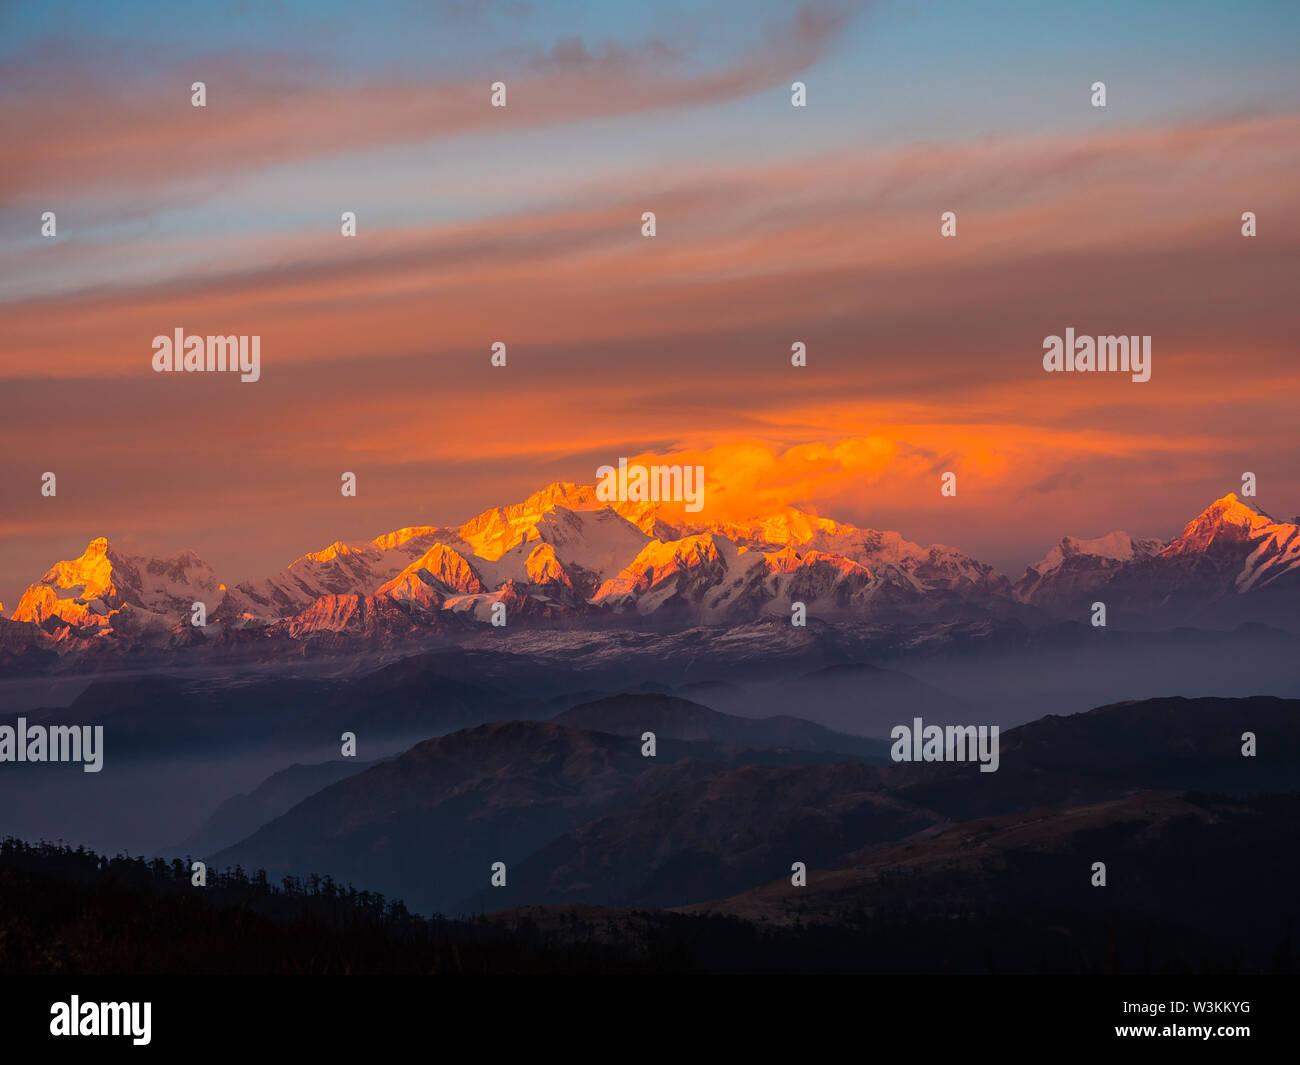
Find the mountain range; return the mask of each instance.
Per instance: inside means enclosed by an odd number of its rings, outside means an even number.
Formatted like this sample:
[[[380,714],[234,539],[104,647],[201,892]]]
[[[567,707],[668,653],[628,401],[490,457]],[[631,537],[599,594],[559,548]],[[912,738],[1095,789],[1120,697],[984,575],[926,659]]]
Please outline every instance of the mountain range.
[[[391,760],[325,787],[234,846],[210,856],[213,865],[258,865],[277,877],[298,869],[317,869],[403,897],[416,908],[451,908],[480,882],[479,874],[497,860],[515,861],[547,842],[629,802],[706,779],[722,769],[744,766],[824,766],[850,759],[883,762],[884,747],[793,719],[745,722],[686,701],[632,696],[602,701],[571,717],[548,721],[498,721],[427,740]],[[661,732],[654,758],[642,755],[640,736],[572,726],[573,719],[604,723],[623,732],[628,721]],[[746,733],[754,746],[735,743],[730,737]],[[674,739],[675,732],[701,736],[691,740]]]
[[[659,631],[791,620],[794,603],[804,604],[808,618],[826,622],[952,621],[994,616],[1044,622],[1087,619],[1094,600],[1106,603],[1111,625],[1133,629],[1192,622],[1218,628],[1258,620],[1294,629],[1300,606],[1300,525],[1279,521],[1232,493],[1214,501],[1169,542],[1117,532],[1091,540],[1066,536],[1016,582],[951,546],[918,546],[895,532],[858,528],[788,506],[752,522],[671,522],[657,503],[599,503],[592,487],[558,482],[512,506],[495,508],[458,527],[411,526],[354,545],[338,542],[298,558],[277,574],[229,587],[193,552],[160,559],[128,555],[100,536],[76,559],[57,562],[22,594],[10,620],[0,619],[0,666],[40,665],[57,656],[203,648],[234,653],[287,644],[326,650],[395,644],[483,630],[503,611],[507,627],[517,628],[651,628]],[[204,603],[206,627],[191,624],[194,603]]]
[[[1012,826],[1048,821],[1059,812],[1129,799],[1141,793],[1209,791],[1242,797],[1292,792],[1300,746],[1300,700],[1171,698],[1116,704],[1069,716],[1050,715],[1003,734],[1000,771],[985,776],[971,763],[893,763],[861,740],[791,718],[742,720],[681,699],[626,694],[573,708],[547,721],[498,721],[427,740],[394,758],[326,785],[225,850],[200,854],[212,865],[263,868],[273,877],[318,872],[401,897],[415,909],[453,914],[533,903],[680,907],[766,887],[787,898],[792,858],[818,870],[851,869],[862,854],[886,843],[919,850],[884,863],[916,865],[921,853],[946,853],[947,844],[920,844],[955,825],[1019,813]],[[498,860],[510,868],[505,888],[488,886],[488,870]],[[1259,738],[1259,755],[1243,758],[1240,738],[1247,729]],[[659,736],[655,757],[641,753],[645,729]]]

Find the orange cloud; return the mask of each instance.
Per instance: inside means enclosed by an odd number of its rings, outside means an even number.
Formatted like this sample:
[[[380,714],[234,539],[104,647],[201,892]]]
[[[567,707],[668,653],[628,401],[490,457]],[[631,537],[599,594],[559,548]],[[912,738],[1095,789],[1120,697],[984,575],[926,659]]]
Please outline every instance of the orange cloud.
[[[116,284],[110,271],[82,291],[6,303],[0,359],[5,553],[26,576],[47,566],[51,536],[79,539],[134,532],[207,553],[226,573],[253,574],[336,538],[365,538],[415,521],[455,522],[556,479],[585,480],[621,455],[699,460],[710,476],[708,502],[735,518],[781,501],[979,551],[1009,543],[1008,525],[1036,551],[1044,532],[1102,535],[1118,525],[1156,536],[1254,468],[1280,497],[1296,492],[1294,270],[1300,117],[1281,117],[1054,139],[835,153],[819,161],[724,173],[708,165],[654,176],[662,235],[650,243],[637,234],[642,202],[616,183],[591,182],[558,204],[515,217],[369,233],[362,244],[315,232],[213,247],[216,265],[154,283]],[[1050,378],[1040,372],[1041,337],[1067,326],[1156,336],[1152,382]],[[179,325],[191,332],[261,333],[264,377],[254,386],[149,371],[150,337]],[[9,251],[0,266],[21,277],[29,254],[79,256],[72,243],[55,249]],[[336,488],[341,469],[358,469],[363,491],[343,510]],[[57,501],[42,500],[32,487],[48,468],[68,487]],[[938,238],[938,209],[959,210],[958,240]],[[1247,207],[1260,213],[1261,237],[1240,238],[1238,216]],[[958,472],[957,499],[941,500],[937,475]],[[488,366],[489,344],[509,344],[508,370]],[[808,343],[808,367],[789,366],[790,342]]]

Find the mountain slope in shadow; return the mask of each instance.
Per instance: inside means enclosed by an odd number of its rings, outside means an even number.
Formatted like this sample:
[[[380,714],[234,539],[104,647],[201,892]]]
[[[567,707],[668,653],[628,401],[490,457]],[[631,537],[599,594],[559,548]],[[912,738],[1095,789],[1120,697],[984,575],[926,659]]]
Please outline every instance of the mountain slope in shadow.
[[[554,838],[640,796],[677,786],[741,764],[796,765],[842,761],[839,753],[756,749],[734,744],[662,740],[654,757],[642,757],[640,738],[564,727],[552,722],[513,721],[485,725],[422,742],[396,758],[321,790],[239,843],[212,856],[213,864],[264,868],[274,877],[319,872],[400,898],[419,911],[447,911],[490,879],[492,863],[503,861],[509,867]]]
[[[288,811],[300,801],[334,783],[368,769],[378,763],[338,760],[313,764],[294,764],[270,776],[251,792],[234,796],[224,801],[196,831],[173,847],[167,848],[165,853],[205,858],[239,841]]]
[[[1300,701],[1273,699],[1163,699],[1104,707],[1072,717],[1048,717],[1004,734],[998,772],[981,773],[976,763],[867,764],[836,752],[754,748],[731,743],[660,739],[657,758],[641,756],[641,728],[734,727],[723,717],[659,696],[635,696],[579,708],[575,717],[624,729],[625,736],[549,722],[506,722],[469,729],[419,744],[398,758],[327,788],[212,859],[279,874],[319,872],[406,899],[413,907],[454,913],[536,901],[582,901],[606,904],[687,904],[740,891],[787,873],[793,861],[834,866],[867,848],[942,829],[945,824],[1042,808],[1062,809],[1122,799],[1150,790],[1211,791],[1242,795],[1294,790],[1300,761]],[[505,889],[490,886],[491,865],[500,860],[509,867]],[[1254,732],[1259,753],[1243,758],[1241,735]]]
[[[975,764],[928,763],[736,770],[644,797],[548,844],[524,863],[508,890],[474,896],[480,905],[577,902],[611,905],[679,905],[725,894],[789,870],[792,862],[834,867],[868,846],[897,840],[950,823],[1043,807],[1064,808],[1119,799],[1149,790],[1214,791],[1245,795],[1289,791],[1300,787],[1300,702],[1261,697],[1246,699],[1164,699],[1112,705],[1069,717],[1048,717],[1003,734],[998,772],[981,773]],[[1255,757],[1241,756],[1241,736],[1253,731],[1258,747]]]
[[[742,744],[751,747],[833,752],[871,760],[883,764],[888,762],[889,742],[840,733],[809,721],[787,715],[764,718],[748,718],[720,712],[690,700],[666,695],[626,693],[580,704],[558,714],[550,720],[565,726],[639,737],[646,731],[653,731],[657,738]]]
[[[1279,842],[1294,833],[1294,819],[1300,816],[1300,794],[1237,798],[1148,792],[1118,800],[1060,810],[1040,809],[965,822],[947,828],[931,838],[874,848],[845,868],[809,871],[806,887],[793,887],[788,877],[731,897],[681,908],[684,913],[728,915],[767,925],[807,924],[854,925],[906,913],[1063,911],[1076,914],[1135,915],[1187,924],[1226,943],[1261,947],[1282,942],[1300,910],[1294,885],[1300,873],[1300,852]],[[1097,886],[1094,862],[1105,864],[1105,886]],[[1051,930],[1068,938],[1068,929]]]

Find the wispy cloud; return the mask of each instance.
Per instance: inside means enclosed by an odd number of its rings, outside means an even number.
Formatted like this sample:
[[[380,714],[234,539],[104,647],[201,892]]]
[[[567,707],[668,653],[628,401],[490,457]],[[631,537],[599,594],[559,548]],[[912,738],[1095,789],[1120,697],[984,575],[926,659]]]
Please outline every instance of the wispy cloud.
[[[69,41],[44,49],[43,62],[15,61],[0,71],[0,122],[8,133],[0,145],[0,195],[12,199],[74,192],[78,195],[134,192],[268,166],[474,132],[537,128],[578,121],[722,102],[783,83],[818,60],[846,22],[846,7],[808,4],[767,34],[764,43],[715,67],[692,63],[688,48],[662,40],[589,46],[577,37],[563,38],[546,50],[516,49],[496,58],[480,57],[473,76],[388,78],[347,84],[309,53],[219,53],[176,60],[135,56],[148,73],[85,64],[81,53],[93,44]],[[509,105],[500,109],[489,106],[489,85],[496,79],[508,83]],[[208,107],[192,108],[189,87],[194,79],[206,82]]]

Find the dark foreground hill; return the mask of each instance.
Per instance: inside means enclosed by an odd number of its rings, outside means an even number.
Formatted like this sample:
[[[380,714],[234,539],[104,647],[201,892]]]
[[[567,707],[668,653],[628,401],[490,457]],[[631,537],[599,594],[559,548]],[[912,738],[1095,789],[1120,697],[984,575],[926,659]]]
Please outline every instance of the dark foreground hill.
[[[406,973],[410,974],[779,972],[1288,973],[1295,971],[1294,934],[1300,904],[1294,890],[1300,862],[1294,843],[1300,796],[1264,796],[1248,800],[1154,795],[1076,811],[956,827],[930,841],[877,852],[858,869],[811,873],[806,890],[781,883],[687,912],[574,905],[522,907],[468,920],[417,917],[398,904],[315,877],[270,885],[262,875],[210,872],[207,888],[193,888],[186,863],[100,857],[88,851],[6,840],[0,847],[0,973]],[[1101,849],[1111,860],[1108,887],[1091,888],[1088,863]]]
[[[549,946],[542,937],[479,922],[457,922],[412,916],[403,905],[317,877],[271,885],[260,874],[249,878],[241,870],[209,873],[207,887],[194,888],[186,863],[125,857],[105,858],[85,850],[6,839],[0,845],[0,974],[332,974],[389,973],[426,974],[550,973],[614,971],[646,967],[628,962],[620,946]]]
[[[398,757],[326,786],[215,859],[209,888],[191,889],[186,864],[149,864],[13,845],[0,863],[0,967],[15,971],[341,971],[428,971],[454,962],[462,971],[730,971],[1025,972],[1290,970],[1299,906],[1300,702],[1267,698],[1152,699],[1041,720],[1003,733],[998,771],[945,762],[875,765],[831,751],[751,748],[729,741],[671,739],[673,729],[733,729],[734,721],[656,695],[586,707],[584,721],[624,733],[533,720],[483,725],[425,741]],[[652,719],[664,734],[655,757],[643,757],[637,727]],[[424,913],[496,913],[467,921],[413,919],[406,907]],[[489,886],[491,864],[508,864],[507,886]],[[807,866],[806,885],[789,882],[796,861]],[[1092,883],[1098,862],[1106,864],[1106,886]],[[360,895],[316,874],[365,887]],[[404,899],[396,908],[371,891]]]
[[[965,822],[926,837],[869,849],[847,867],[810,871],[805,887],[792,887],[788,878],[722,900],[683,907],[683,912],[732,914],[757,923],[821,923],[836,926],[893,912],[1060,908],[1083,914],[1146,913],[1153,919],[1181,922],[1220,936],[1226,942],[1279,942],[1300,913],[1300,854],[1294,846],[1296,830],[1290,818],[1300,813],[1300,794],[1236,798],[1151,792],[1113,801],[1059,810],[1045,808]],[[1105,884],[1095,884],[1094,864],[1104,865]]]

